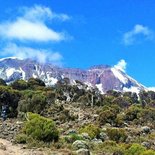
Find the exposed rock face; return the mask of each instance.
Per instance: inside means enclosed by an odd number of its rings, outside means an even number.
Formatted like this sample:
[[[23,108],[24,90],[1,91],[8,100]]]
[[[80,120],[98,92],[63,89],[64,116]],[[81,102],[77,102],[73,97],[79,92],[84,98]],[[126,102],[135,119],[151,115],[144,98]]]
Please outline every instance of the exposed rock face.
[[[22,60],[15,58],[7,58],[5,59],[1,59],[0,62],[0,78],[4,79],[5,81],[9,83],[15,80],[20,79],[28,80],[30,77],[39,78],[43,80],[46,84],[47,85],[53,85],[59,80],[65,77],[69,78],[74,85],[74,80],[77,80],[87,84],[88,85],[93,87],[97,87],[102,93],[112,89],[120,91],[128,91],[137,92],[140,90],[144,89],[144,86],[143,86],[133,79],[126,74],[119,70],[114,67],[106,66],[108,65],[103,65],[91,67],[91,68],[86,70],[69,68],[61,68],[54,66],[51,64],[40,64],[37,62],[29,59],[23,60]]]

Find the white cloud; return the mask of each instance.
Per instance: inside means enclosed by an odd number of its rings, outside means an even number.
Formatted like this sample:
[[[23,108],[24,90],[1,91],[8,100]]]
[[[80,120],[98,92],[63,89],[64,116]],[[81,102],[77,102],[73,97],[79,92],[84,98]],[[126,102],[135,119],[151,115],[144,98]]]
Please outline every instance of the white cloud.
[[[126,72],[126,68],[127,64],[125,60],[121,59],[114,67],[124,72]]]
[[[139,35],[141,39],[147,39],[152,40],[153,38],[153,31],[151,31],[148,27],[138,24],[136,25],[135,25],[133,29],[130,31],[126,32],[123,36],[123,43],[126,45],[131,45],[133,44],[137,41],[139,41],[138,37]]]
[[[42,6],[36,5],[35,6],[31,8],[24,7],[20,10],[23,12],[24,12],[24,18],[30,20],[34,21],[38,20],[37,21],[39,20],[44,21],[48,19],[58,19],[62,21],[68,20],[71,18],[66,14],[58,14],[52,11],[50,8]]]
[[[67,39],[67,37],[65,33],[55,31],[46,24],[46,21],[50,19],[58,19],[62,21],[69,19],[69,16],[65,14],[57,14],[51,11],[51,9],[47,7],[39,6],[35,6],[31,8],[26,8],[26,7],[22,9],[23,13],[23,15],[18,17],[13,21],[7,21],[0,24],[0,36],[7,39],[15,39],[21,41],[33,41],[40,42],[55,41],[59,41]]]
[[[56,32],[53,30],[48,28],[45,24],[41,23],[37,23],[33,22],[23,19],[19,19],[13,23],[7,23],[0,25],[0,34],[5,36],[7,38],[13,39],[17,39],[21,41],[27,40],[30,41],[40,41],[44,42],[49,41],[59,41],[65,39],[64,35],[65,34]]]
[[[41,63],[50,62],[56,65],[60,65],[63,63],[61,62],[63,58],[61,54],[59,52],[55,52],[49,51],[42,49],[36,49],[28,47],[20,46],[15,45],[17,44],[9,44],[1,51],[3,52],[3,56],[7,56],[8,55],[12,57],[16,57],[24,59],[29,58],[34,59],[40,62]]]

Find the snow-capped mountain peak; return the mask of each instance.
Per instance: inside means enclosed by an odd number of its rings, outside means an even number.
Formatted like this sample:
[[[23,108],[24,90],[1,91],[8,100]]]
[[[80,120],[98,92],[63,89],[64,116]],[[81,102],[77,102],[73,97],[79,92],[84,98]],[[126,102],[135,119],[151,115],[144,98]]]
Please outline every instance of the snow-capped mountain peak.
[[[13,57],[14,58],[8,58],[0,59],[0,78],[4,79],[5,81],[9,83],[14,81],[15,80],[20,79],[27,80],[32,77],[42,79],[45,83],[47,85],[53,85],[57,83],[57,81],[65,77],[69,78],[72,82],[70,83],[74,83],[75,80],[81,81],[81,82],[90,84],[89,85],[89,86],[98,88],[98,90],[102,93],[103,93],[109,90],[128,91],[138,92],[141,90],[145,89],[145,87],[129,76],[127,74],[116,68],[105,65],[94,66],[86,70],[71,68],[62,68],[54,66],[51,64],[41,64],[35,61],[28,59],[26,60]]]

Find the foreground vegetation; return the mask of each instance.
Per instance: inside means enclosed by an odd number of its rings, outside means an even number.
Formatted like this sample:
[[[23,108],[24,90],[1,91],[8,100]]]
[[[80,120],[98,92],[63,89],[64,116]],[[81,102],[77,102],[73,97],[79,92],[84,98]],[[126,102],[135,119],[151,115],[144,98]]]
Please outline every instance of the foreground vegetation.
[[[137,94],[129,92],[123,93],[113,91],[109,91],[103,95],[96,89],[87,89],[89,87],[78,81],[76,81],[76,85],[71,85],[69,79],[65,78],[57,83],[54,87],[45,87],[44,82],[39,79],[30,78],[27,82],[22,80],[18,80],[7,86],[3,80],[0,80],[0,108],[3,105],[8,105],[8,109],[7,113],[9,118],[16,118],[23,122],[21,130],[18,133],[14,138],[15,142],[25,144],[29,147],[48,147],[52,149],[69,149],[71,152],[79,154],[79,150],[85,152],[85,155],[89,151],[95,154],[131,155],[155,155],[155,92],[151,91],[146,92],[144,91],[140,92],[139,97]]]

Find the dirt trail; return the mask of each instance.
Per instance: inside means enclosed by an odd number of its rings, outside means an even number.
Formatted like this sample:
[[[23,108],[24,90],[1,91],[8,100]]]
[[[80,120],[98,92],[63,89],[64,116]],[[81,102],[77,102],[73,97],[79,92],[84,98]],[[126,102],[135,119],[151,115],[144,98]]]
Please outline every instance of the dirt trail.
[[[25,149],[21,147],[23,146],[19,145],[14,145],[10,142],[6,140],[2,139],[0,139],[0,155],[47,155],[49,154],[42,151],[30,149]]]
[[[31,149],[23,149],[25,148],[21,145],[17,144],[12,144],[10,141],[3,139],[0,138],[0,155],[71,155],[71,152],[67,150],[52,151],[48,149],[43,150]]]

